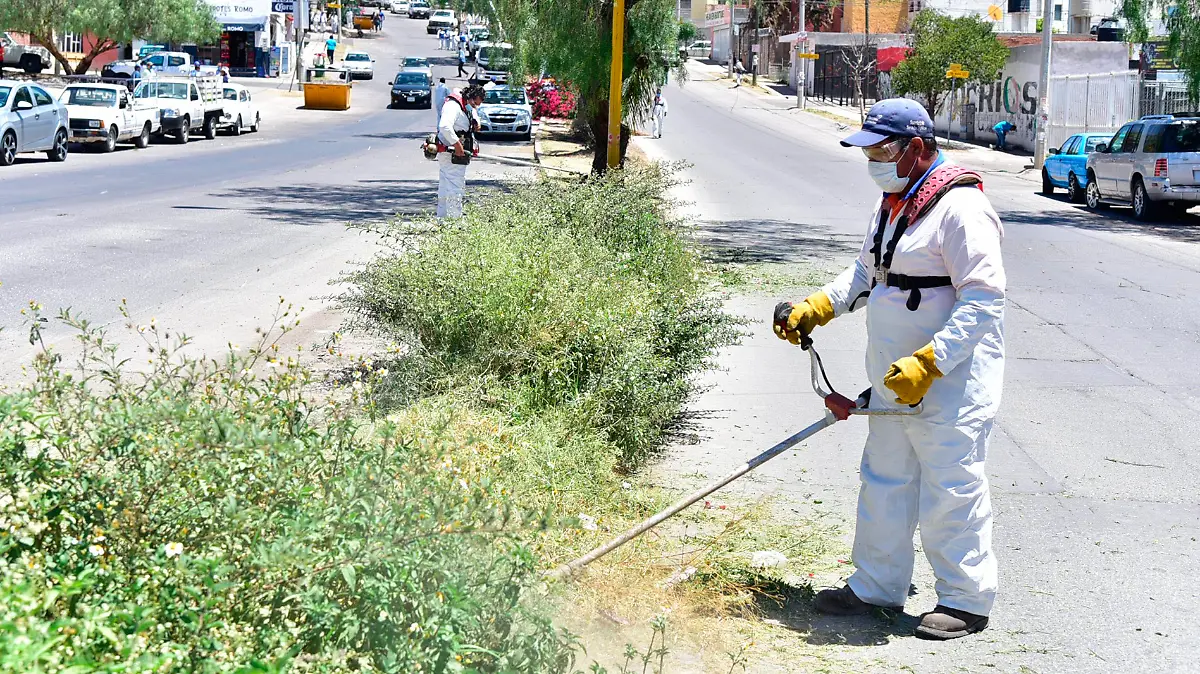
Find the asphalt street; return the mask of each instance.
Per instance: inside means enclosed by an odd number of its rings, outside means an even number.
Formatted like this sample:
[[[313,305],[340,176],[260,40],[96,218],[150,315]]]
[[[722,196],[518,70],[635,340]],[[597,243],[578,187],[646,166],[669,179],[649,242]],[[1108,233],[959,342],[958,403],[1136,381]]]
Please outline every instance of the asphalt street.
[[[1003,405],[988,456],[1002,584],[990,628],[981,635],[941,645],[911,638],[917,615],[935,605],[931,574],[922,557],[906,617],[893,627],[872,619],[821,619],[802,611],[782,618],[797,639],[846,650],[865,670],[935,672],[1194,672],[1200,640],[1193,626],[1200,571],[1200,460],[1194,451],[1200,427],[1197,339],[1200,311],[1187,300],[1200,290],[1200,220],[1193,215],[1173,223],[1140,224],[1120,210],[1095,215],[1056,197],[1035,194],[1039,184],[1010,173],[987,170],[984,189],[1004,222],[1008,294],[1006,336],[1008,357]],[[688,161],[681,193],[715,259],[748,262],[806,262],[831,273],[845,267],[858,252],[877,193],[858,150],[841,148],[836,141],[851,132],[826,119],[789,109],[795,101],[731,88],[727,82],[693,81],[667,88],[670,111],[663,138],[635,141],[652,157]],[[752,336],[722,355],[721,370],[704,378],[708,389],[693,406],[698,437],[673,447],[659,471],[676,484],[699,473],[715,477],[821,416],[822,406],[808,385],[808,355],[772,336],[769,323],[775,301],[802,298],[756,293],[730,298],[729,307],[752,318]],[[804,514],[833,517],[852,530],[865,421],[853,420],[836,425],[734,487],[744,495],[776,494]],[[835,385],[849,393],[863,389],[864,311],[819,329],[814,336]],[[984,157],[975,151],[950,155],[967,166]]]
[[[193,336],[197,347],[210,354],[231,342],[246,344],[269,322],[281,297],[307,309],[300,336],[311,343],[335,328],[340,318],[329,310],[330,281],[375,250],[372,237],[347,228],[347,223],[383,222],[394,215],[430,211],[436,206],[437,165],[422,158],[417,144],[435,127],[432,109],[388,109],[390,84],[402,56],[431,56],[435,77],[445,76],[452,87],[466,84],[449,77],[455,72],[449,52],[438,52],[436,38],[426,35],[424,22],[391,15],[382,34],[347,41],[352,48],[366,50],[376,59],[376,78],[355,82],[350,111],[334,112],[303,110],[299,92],[287,92],[287,82],[247,80],[263,109],[264,129],[259,133],[177,145],[166,139],[143,151],[125,147],[110,155],[75,149],[64,164],[47,163],[42,155],[22,155],[18,164],[0,172],[0,219],[5,233],[0,242],[0,342],[6,364],[25,362],[31,354],[19,311],[31,300],[39,301],[51,315],[66,307],[100,325],[119,324],[118,303],[126,298],[136,323],[156,318],[159,324]],[[486,185],[515,169],[480,162],[471,167],[468,184]],[[489,151],[532,159],[530,143],[488,142]],[[49,333],[61,344],[63,330]]]

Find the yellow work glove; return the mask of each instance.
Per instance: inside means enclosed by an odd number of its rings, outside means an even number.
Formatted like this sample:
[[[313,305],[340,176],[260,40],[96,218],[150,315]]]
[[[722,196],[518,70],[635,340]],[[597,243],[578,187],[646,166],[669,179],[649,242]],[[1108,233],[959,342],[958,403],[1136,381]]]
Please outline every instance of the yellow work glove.
[[[899,359],[891,365],[884,379],[885,386],[897,394],[896,403],[914,405],[921,401],[930,388],[934,380],[943,376],[936,365],[933,344],[930,343],[910,356]]]
[[[780,302],[775,309],[773,330],[780,339],[785,339],[793,344],[799,344],[801,335],[810,335],[816,327],[825,325],[834,318],[834,311],[829,297],[823,291],[817,291],[799,304],[794,305],[789,302]]]

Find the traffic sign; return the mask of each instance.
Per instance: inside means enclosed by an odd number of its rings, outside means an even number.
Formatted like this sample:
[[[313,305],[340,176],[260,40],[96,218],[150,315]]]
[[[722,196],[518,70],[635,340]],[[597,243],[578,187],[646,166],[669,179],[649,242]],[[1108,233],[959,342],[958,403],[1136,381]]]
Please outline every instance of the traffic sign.
[[[806,59],[818,59],[820,55],[816,53],[797,53],[796,56],[797,58]]]
[[[946,79],[968,79],[970,74],[969,71],[958,69],[951,69],[946,71]]]
[[[948,65],[948,70],[958,71],[963,69],[962,64],[958,63],[952,63]]]

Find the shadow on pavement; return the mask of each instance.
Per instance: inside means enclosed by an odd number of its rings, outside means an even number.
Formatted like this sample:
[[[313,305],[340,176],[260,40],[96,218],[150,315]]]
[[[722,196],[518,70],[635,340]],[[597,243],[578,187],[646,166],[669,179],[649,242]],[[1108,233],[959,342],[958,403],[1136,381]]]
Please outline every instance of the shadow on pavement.
[[[423,139],[433,133],[432,128],[431,130],[421,131],[414,130],[410,131],[384,132],[378,133],[358,134],[354,137],[366,138],[385,139]]]
[[[775,587],[768,588],[769,594],[756,594],[756,602],[764,618],[775,621],[781,626],[797,633],[811,645],[874,646],[885,645],[896,637],[913,638],[913,633],[920,620],[914,616],[881,609],[867,615],[842,617],[822,615],[812,610],[807,588],[798,588],[782,583],[773,583]]]
[[[306,226],[337,224],[383,222],[396,215],[413,215],[431,212],[437,207],[437,179],[414,180],[372,180],[340,185],[318,184],[237,188],[210,196],[217,198],[251,201],[241,209],[268,220]],[[498,180],[473,180],[468,176],[467,199],[488,189],[503,189],[503,182]]]
[[[697,238],[707,249],[705,256],[709,261],[721,263],[776,263],[824,260],[858,253],[862,243],[861,235],[832,234],[827,226],[770,219],[751,220],[703,221],[697,223]]]
[[[1132,210],[1118,207],[1093,212],[1080,205],[1073,205],[1071,211],[1005,211],[1000,218],[1007,225],[1019,224],[1028,225],[1069,226],[1087,230],[1116,233],[1157,235],[1177,241],[1191,243],[1200,242],[1200,219],[1189,213],[1165,215],[1157,221],[1143,222],[1132,217]],[[1044,196],[1068,205],[1065,195],[1058,197]]]

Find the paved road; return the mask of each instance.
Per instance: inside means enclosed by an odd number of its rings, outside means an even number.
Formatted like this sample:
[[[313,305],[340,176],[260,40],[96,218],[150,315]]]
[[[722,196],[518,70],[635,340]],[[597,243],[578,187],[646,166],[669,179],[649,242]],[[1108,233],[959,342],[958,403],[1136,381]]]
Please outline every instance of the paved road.
[[[425,34],[424,22],[391,16],[384,35],[352,41],[376,57],[377,78],[356,83],[349,112],[297,111],[303,100],[256,80],[257,98],[264,107],[264,132],[179,146],[163,141],[146,150],[123,149],[109,156],[79,150],[63,164],[51,164],[34,154],[0,173],[0,219],[4,232],[0,247],[0,347],[9,363],[29,358],[17,311],[33,298],[52,311],[67,306],[102,324],[117,320],[117,302],[126,297],[138,322],[155,315],[161,323],[191,333],[204,350],[223,347],[227,341],[246,343],[269,318],[281,296],[309,307],[308,331],[319,334],[335,326],[338,319],[318,297],[334,291],[327,285],[354,260],[361,260],[374,250],[370,238],[346,229],[345,223],[382,221],[397,213],[431,210],[435,206],[437,167],[420,156],[417,141],[433,130],[432,110],[387,109],[390,81],[402,55],[434,56],[435,77],[452,75],[449,53],[437,51],[436,39]],[[484,182],[510,170],[477,163],[469,179]],[[513,143],[501,150],[532,158],[530,144]]]
[[[1004,401],[989,456],[1002,584],[991,628],[979,637],[945,645],[911,639],[912,617],[890,629],[870,620],[823,620],[799,611],[786,620],[796,636],[815,644],[840,644],[868,664],[881,658],[880,672],[907,666],[918,672],[1192,672],[1200,644],[1193,613],[1200,593],[1200,460],[1195,451],[1200,425],[1197,338],[1200,309],[1187,300],[1200,292],[1200,227],[1197,218],[1149,227],[1120,213],[1096,216],[1061,200],[1036,195],[1037,184],[1010,174],[988,173],[985,186],[1006,227],[1005,254],[1010,289],[1006,325],[1009,357]],[[663,140],[637,139],[650,155],[690,161],[685,193],[717,258],[770,262],[808,261],[839,270],[858,252],[876,190],[867,176],[860,151],[838,147],[836,140],[847,133],[823,118],[783,109],[788,102],[705,81],[668,89],[671,111]],[[700,444],[673,447],[661,470],[678,480],[697,470],[716,476],[819,416],[820,404],[807,385],[807,356],[771,336],[768,321],[776,296],[736,297],[730,305],[755,319],[753,336],[723,356],[724,372],[714,373],[694,410],[703,418]],[[832,512],[852,526],[865,423],[850,421],[815,437],[806,448],[770,464],[738,487],[748,493],[778,493],[817,512]],[[863,312],[825,327],[815,335],[835,382],[847,391],[862,390]],[[922,561],[908,613],[927,611],[935,602],[929,569]]]

